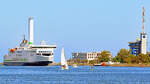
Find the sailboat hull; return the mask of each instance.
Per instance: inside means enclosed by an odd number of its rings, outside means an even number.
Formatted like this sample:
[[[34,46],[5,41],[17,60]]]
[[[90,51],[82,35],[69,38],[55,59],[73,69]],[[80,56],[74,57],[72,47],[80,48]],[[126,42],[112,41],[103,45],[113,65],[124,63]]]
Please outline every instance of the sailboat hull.
[[[61,68],[62,70],[66,70],[69,69],[68,66],[62,65]]]
[[[65,55],[64,48],[62,48],[61,57],[61,68],[62,70],[69,69]]]

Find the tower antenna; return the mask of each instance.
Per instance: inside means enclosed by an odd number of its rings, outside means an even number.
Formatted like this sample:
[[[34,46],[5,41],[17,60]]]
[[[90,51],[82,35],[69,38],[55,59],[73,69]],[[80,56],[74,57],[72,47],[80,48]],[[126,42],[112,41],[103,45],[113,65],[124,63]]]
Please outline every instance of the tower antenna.
[[[143,5],[143,15],[142,19],[143,17],[142,22],[143,23],[142,26],[143,34],[144,32],[145,20],[145,9]]]

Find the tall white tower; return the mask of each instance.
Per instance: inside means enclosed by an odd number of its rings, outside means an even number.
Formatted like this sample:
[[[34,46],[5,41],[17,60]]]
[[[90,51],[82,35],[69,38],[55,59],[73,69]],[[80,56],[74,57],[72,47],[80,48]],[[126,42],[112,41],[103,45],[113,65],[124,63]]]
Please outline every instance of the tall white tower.
[[[145,32],[144,31],[144,26],[145,20],[144,15],[145,17],[145,10],[143,6],[143,23],[142,27],[143,31],[141,34],[141,52],[142,54],[146,54],[147,52],[147,36]]]
[[[30,17],[29,20],[29,26],[28,24],[29,30],[29,45],[33,45],[34,35],[33,30],[34,26],[34,22],[32,17]]]
[[[146,33],[141,33],[141,52],[142,54],[146,54],[147,52],[147,37]]]

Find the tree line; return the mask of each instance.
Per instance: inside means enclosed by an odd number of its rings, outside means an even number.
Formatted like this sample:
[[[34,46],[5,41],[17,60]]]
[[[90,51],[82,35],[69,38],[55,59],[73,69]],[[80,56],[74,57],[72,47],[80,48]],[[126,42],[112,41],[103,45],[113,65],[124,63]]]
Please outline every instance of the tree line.
[[[106,50],[102,51],[98,56],[97,59],[92,60],[90,61],[86,60],[74,59],[68,61],[74,61],[74,63],[83,63],[88,64],[86,63],[91,64],[96,64],[104,62],[108,62],[109,61],[122,63],[133,64],[145,64],[150,63],[150,56],[147,54],[140,54],[136,56],[132,54],[131,55],[131,50],[124,49],[120,49],[120,50],[115,57],[113,57],[111,56],[111,52]]]
[[[116,55],[113,59],[114,62],[126,63],[131,64],[132,63],[141,64],[150,63],[150,56],[147,54],[140,54],[136,56],[132,54],[131,55],[131,50],[124,49],[120,49],[120,50],[117,55],[117,57]]]

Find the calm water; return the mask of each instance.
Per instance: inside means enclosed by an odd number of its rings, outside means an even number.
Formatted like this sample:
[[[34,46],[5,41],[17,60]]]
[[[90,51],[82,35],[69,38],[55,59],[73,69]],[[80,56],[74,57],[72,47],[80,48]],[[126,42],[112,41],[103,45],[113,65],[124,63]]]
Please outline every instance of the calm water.
[[[5,67],[0,67],[0,84],[150,84],[150,68],[146,68],[126,67],[94,67],[93,71],[92,72],[90,66],[82,66],[75,68],[70,67],[70,69],[68,70],[62,70],[61,71],[60,66],[44,66],[40,67],[34,66],[36,67],[24,66],[3,66]]]

